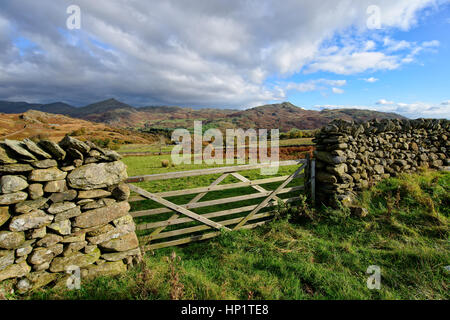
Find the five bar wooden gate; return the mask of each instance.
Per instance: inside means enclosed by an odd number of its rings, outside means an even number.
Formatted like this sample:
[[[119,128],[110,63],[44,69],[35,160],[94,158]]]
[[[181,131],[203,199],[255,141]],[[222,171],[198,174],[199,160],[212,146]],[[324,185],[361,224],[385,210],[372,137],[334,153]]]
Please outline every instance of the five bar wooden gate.
[[[165,173],[131,177],[127,181],[131,190],[139,195],[130,198],[130,202],[146,200],[150,199],[164,207],[131,212],[137,223],[138,233],[148,233],[139,237],[144,250],[152,250],[165,247],[174,246],[211,238],[220,235],[222,229],[227,230],[248,229],[261,225],[272,219],[274,215],[274,211],[261,212],[265,209],[273,207],[280,203],[290,203],[299,199],[298,195],[293,197],[282,199],[278,196],[301,190],[305,190],[309,195],[310,200],[314,203],[315,195],[315,162],[307,157],[307,159],[284,161],[278,163],[279,167],[287,166],[300,165],[293,174],[250,181],[238,172],[257,169],[271,166],[267,164],[243,165],[187,171]],[[210,186],[156,193],[151,193],[131,183],[199,176],[221,174]],[[200,201],[208,192],[228,190],[245,187],[250,187],[258,191],[254,193],[212,200]],[[200,214],[194,212],[193,209],[214,206],[260,198],[265,198],[257,204],[241,206],[236,208]],[[198,194],[186,204],[177,204],[165,198]],[[237,179],[238,183],[219,184],[230,175]],[[192,225],[194,221],[198,223],[193,226],[184,227],[174,230],[164,231],[166,228],[186,224]],[[153,217],[169,213],[173,213],[167,219],[154,222]],[[274,190],[268,190],[260,185],[281,182]],[[303,178],[303,184],[287,187],[295,178]],[[234,216],[230,219],[217,221],[217,217]],[[167,241],[165,239],[173,237],[177,239]],[[202,232],[212,229],[216,231],[210,232]],[[152,221],[139,222],[146,219]]]

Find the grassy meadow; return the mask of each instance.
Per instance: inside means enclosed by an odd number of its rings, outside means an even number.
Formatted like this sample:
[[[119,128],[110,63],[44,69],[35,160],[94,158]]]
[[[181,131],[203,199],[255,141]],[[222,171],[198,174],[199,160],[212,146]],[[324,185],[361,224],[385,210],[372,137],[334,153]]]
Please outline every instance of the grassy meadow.
[[[178,247],[165,248],[146,253],[142,263],[123,275],[115,277],[102,277],[90,282],[83,283],[81,290],[66,291],[40,290],[25,297],[35,299],[450,299],[448,287],[450,274],[445,267],[450,264],[449,246],[450,172],[425,171],[418,174],[403,175],[383,181],[361,194],[358,202],[369,210],[366,217],[353,216],[348,209],[341,207],[336,209],[323,207],[317,210],[310,209],[303,200],[294,206],[281,206],[276,208],[278,218],[263,226],[250,230],[226,232],[214,239]],[[131,157],[123,159],[129,167],[129,176],[144,174],[195,169],[189,165],[161,169],[161,162],[165,156],[150,157]],[[214,178],[193,177],[185,180],[181,179],[163,181],[159,184],[144,184],[141,186],[154,192],[193,187],[210,183]],[[381,269],[381,290],[369,290],[366,285],[367,277],[366,270],[371,265],[378,265]],[[245,172],[245,177],[254,178],[257,172]]]
[[[144,152],[158,153],[161,152],[165,153],[169,152],[173,149],[173,145],[162,145],[162,146],[158,144],[122,144],[117,151],[120,153]]]
[[[225,165],[187,164],[183,164],[175,166],[170,165],[166,168],[161,165],[161,161],[170,161],[170,155],[163,155],[159,156],[133,157],[126,157],[122,160],[127,164],[129,175],[132,176],[154,173],[160,173],[220,167]],[[136,183],[137,186],[154,193],[195,188],[208,186],[222,175],[220,173],[207,175],[155,181]],[[244,206],[256,205],[261,202],[264,198],[258,198],[193,209],[191,210],[199,214],[204,214],[219,211],[237,208]],[[239,196],[257,193],[252,187],[243,187],[219,191],[208,192],[200,201],[206,201]],[[284,166],[279,168],[278,173],[270,176],[261,175],[259,170],[251,170],[238,172],[243,176],[251,180],[262,179],[280,176],[286,176],[292,174],[297,168],[297,166]],[[163,207],[149,199],[144,201],[132,202],[132,211],[138,211]],[[165,213],[153,216],[135,218],[136,224],[162,221],[168,219],[173,213]],[[167,199],[177,204],[185,204],[192,200],[196,195],[195,194],[172,197],[168,197]],[[201,225],[201,223],[196,222],[193,222],[180,225],[168,226],[164,231],[171,231],[187,227]],[[229,219],[245,216],[248,212],[215,218],[210,219],[217,222]],[[299,190],[279,195],[281,199],[297,197],[302,193]],[[286,187],[292,187],[304,184],[303,177],[298,177],[291,182]],[[283,182],[275,182],[262,185],[266,190],[274,190]],[[241,182],[230,175],[222,181],[219,185]],[[153,230],[145,231],[138,231],[138,234],[143,236],[149,234]],[[185,235],[169,239],[172,240],[185,237]],[[269,211],[269,208],[260,211],[262,212]],[[262,220],[254,220],[257,222]],[[153,241],[157,243],[161,241]]]
[[[157,144],[125,144],[121,145],[117,151],[120,153],[132,153],[136,152],[143,153],[147,152],[150,153],[160,153],[158,152],[166,153],[171,152],[174,146],[169,144],[163,145]],[[301,145],[314,145],[311,138],[296,138],[292,139],[285,139],[279,140],[279,145],[283,147]]]
[[[282,146],[304,145],[314,145],[314,143],[312,141],[313,138],[295,138],[291,139],[285,139],[279,140],[279,145]]]

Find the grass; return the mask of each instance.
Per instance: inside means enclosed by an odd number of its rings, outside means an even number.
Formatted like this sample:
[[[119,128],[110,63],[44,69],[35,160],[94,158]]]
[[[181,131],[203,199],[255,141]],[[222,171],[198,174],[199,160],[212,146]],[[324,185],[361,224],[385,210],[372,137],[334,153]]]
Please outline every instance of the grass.
[[[370,213],[364,217],[353,216],[347,208],[311,210],[302,203],[297,207],[281,209],[282,218],[257,229],[226,233],[215,239],[186,246],[163,249],[147,253],[142,264],[135,267],[125,274],[117,277],[103,277],[83,284],[81,290],[60,292],[49,290],[40,290],[26,297],[33,299],[450,299],[448,285],[450,273],[443,268],[450,264],[449,243],[450,173],[426,171],[419,174],[405,175],[383,181],[361,195],[359,201]],[[366,285],[367,276],[366,271],[370,265],[378,265],[381,269],[381,290],[369,290]]]
[[[121,145],[119,149],[117,150],[119,153],[136,152],[146,152],[157,153],[162,152],[164,153],[171,152],[173,148],[173,145],[165,145],[161,146],[161,145],[157,143],[158,144],[127,144]]]
[[[124,157],[122,160],[128,167],[128,175],[131,176],[151,174],[191,170],[202,169],[216,167],[221,167],[226,165],[210,165],[202,164],[200,165],[192,163],[193,164],[184,164],[174,165],[171,159],[170,153],[165,155],[139,156]],[[162,163],[163,159],[169,161],[170,165],[168,168],[162,167]]]
[[[279,145],[282,146],[302,145],[314,145],[314,143],[312,141],[313,138],[296,138],[292,139],[285,139],[279,140]]]
[[[220,167],[224,165],[188,164],[184,164],[174,167],[163,168],[161,165],[162,160],[170,160],[170,155],[164,155],[160,156],[138,157],[128,157],[123,160],[128,166],[128,171],[130,176],[152,173],[161,173],[175,171],[181,171],[216,167]],[[191,188],[208,186],[214,181],[222,175],[220,174],[215,174],[156,181],[136,183],[136,185],[144,189],[154,193],[166,191],[190,189]],[[259,193],[250,187],[243,187],[219,191],[208,192],[200,201],[205,201]],[[195,213],[202,214],[231,209],[257,204],[263,200],[261,198],[247,200],[200,208],[192,209]],[[270,178],[276,176],[282,176],[289,175],[294,172],[297,166],[285,166],[279,168],[278,174],[269,176],[260,174],[260,170],[254,170],[242,171],[239,173],[251,180]],[[163,207],[149,199],[144,201],[132,202],[132,211],[146,210]],[[151,216],[136,218],[135,220],[137,224],[162,221],[168,219],[173,213],[165,213]],[[192,200],[197,194],[195,194],[166,198],[177,204],[185,204]],[[197,222],[184,223],[186,224],[170,226],[165,229],[165,231],[170,231],[192,226],[201,225]],[[222,217],[212,218],[211,220],[218,222],[229,219],[245,216],[248,212]],[[274,190],[283,182],[277,182],[261,185],[267,190]],[[296,178],[286,187],[291,187],[303,184],[303,178]],[[229,176],[220,183],[225,184],[240,182],[236,178]],[[295,197],[299,195],[298,191],[280,195],[280,198],[284,198]],[[139,235],[148,235],[152,230],[138,231]],[[170,240],[186,237],[186,235],[172,238]],[[153,243],[165,240],[157,240]],[[261,212],[268,211],[263,209]]]
[[[126,157],[122,160],[128,167],[128,176],[134,176],[181,171],[193,170],[228,166],[225,164],[215,164],[211,165],[203,164],[188,164],[172,165],[171,155],[158,155],[156,156]],[[136,184],[152,192],[158,192],[198,187],[208,185],[220,176],[220,174],[213,175],[193,177],[191,177],[184,179],[176,179],[147,183]],[[250,179],[260,179],[270,177],[260,175],[260,170],[252,170],[248,171],[244,171],[242,174]],[[279,168],[278,172],[275,176],[287,175],[295,170],[296,166],[285,166]],[[171,165],[166,168],[161,165],[163,160],[167,160]],[[231,181],[232,179],[224,180],[224,183]]]
[[[121,145],[117,151],[120,153],[137,152],[146,152],[157,153],[161,152],[166,153],[171,152],[174,146],[172,145],[163,145],[161,149],[160,144],[156,143],[157,144],[127,144]],[[315,145],[312,141],[313,138],[296,138],[294,139],[285,139],[279,140],[279,146],[283,147],[297,145]]]

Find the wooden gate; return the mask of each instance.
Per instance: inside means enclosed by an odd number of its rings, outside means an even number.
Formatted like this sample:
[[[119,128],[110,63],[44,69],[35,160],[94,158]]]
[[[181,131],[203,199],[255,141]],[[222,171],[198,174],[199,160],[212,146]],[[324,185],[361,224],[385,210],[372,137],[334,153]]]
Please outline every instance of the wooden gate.
[[[266,164],[244,165],[176,172],[130,177],[127,181],[131,190],[138,195],[130,197],[130,202],[151,200],[163,206],[159,208],[130,212],[136,221],[140,241],[145,251],[150,250],[189,243],[195,241],[207,239],[220,235],[222,229],[226,230],[249,229],[263,224],[272,219],[274,215],[274,211],[261,212],[280,203],[289,203],[298,200],[298,196],[281,199],[281,195],[301,190],[307,190],[310,195],[310,199],[314,202],[314,160],[305,159],[278,162],[279,167],[297,165],[296,171],[289,175],[261,179],[251,181],[238,172],[264,168],[270,166]],[[152,193],[131,183],[201,176],[214,174],[221,175],[208,186],[181,190]],[[234,190],[245,187],[255,189],[255,193],[217,199],[201,201],[209,192],[229,190]],[[257,204],[238,206],[240,207],[200,214],[192,211],[199,208],[214,207],[226,204],[242,202],[261,198],[265,198]],[[185,204],[176,204],[166,198],[190,195],[197,195]],[[229,175],[240,181],[236,183],[221,184]],[[282,182],[273,190],[268,190],[261,185]],[[303,178],[302,184],[287,187],[295,178]],[[166,218],[155,221],[157,215],[171,214]],[[225,220],[219,220],[221,216],[228,218]],[[167,241],[167,237],[177,239]],[[165,230],[169,228],[173,230]]]

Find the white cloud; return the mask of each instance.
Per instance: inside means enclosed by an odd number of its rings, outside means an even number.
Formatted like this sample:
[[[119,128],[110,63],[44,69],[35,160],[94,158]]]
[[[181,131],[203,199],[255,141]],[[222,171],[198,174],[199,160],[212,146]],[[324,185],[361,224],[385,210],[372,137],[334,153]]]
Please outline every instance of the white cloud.
[[[372,50],[376,48],[376,43],[372,40],[367,40],[365,44],[364,51],[367,51]]]
[[[330,87],[339,87],[344,86],[348,83],[347,82],[346,80],[340,80],[320,79],[314,79],[316,80],[312,80],[304,82],[298,83],[290,82],[284,85],[285,90],[295,90],[301,92],[307,92],[321,90],[325,90]]]
[[[333,93],[338,94],[343,94],[344,92],[344,90],[342,89],[338,89],[340,88],[333,87],[332,90]]]
[[[359,105],[352,105],[348,106],[344,105],[318,105],[314,106],[314,109],[353,109],[361,109],[378,111],[383,112],[391,112],[399,114],[412,119],[419,118],[441,118],[450,119],[450,112],[449,101],[445,101],[440,104],[427,103],[423,102],[407,103],[398,103],[382,99],[373,106]]]
[[[379,79],[372,77],[363,79],[365,81],[369,83],[374,83],[378,81]]]
[[[436,47],[440,46],[440,42],[437,40],[433,40],[431,41],[426,41],[422,43],[422,46],[425,47]]]
[[[450,119],[450,111],[449,107],[444,105],[426,103],[420,102],[416,102],[418,103],[413,103],[409,104],[405,103],[398,103],[393,105],[393,112],[398,112],[398,113],[406,115],[411,118],[443,118]]]
[[[323,82],[329,85],[340,86],[344,86],[348,83],[347,82],[346,80],[328,80],[326,81]]]
[[[389,38],[391,37],[386,37],[383,39],[383,43],[386,48],[386,50],[389,52],[393,52],[400,51],[402,50],[411,48],[413,45],[413,43],[403,40],[399,41]]]
[[[65,30],[66,9],[73,1],[22,0],[3,2],[0,14],[0,99],[25,99],[33,101],[49,101],[60,100],[81,104],[108,97],[115,97],[135,105],[154,104],[173,104],[202,106],[239,107],[283,99],[287,88],[267,84],[267,78],[283,79],[297,73],[324,71],[345,75],[377,70],[392,70],[412,61],[418,55],[417,45],[397,51],[388,50],[379,40],[370,38],[366,33],[367,7],[375,3],[381,8],[383,29],[388,31],[393,28],[407,30],[416,24],[418,15],[423,8],[434,5],[435,0],[362,0],[358,1],[326,0],[315,2],[304,0],[286,0],[281,4],[276,0],[253,1],[230,0],[190,1],[168,0],[164,1],[84,0],[76,1],[81,8],[82,30]],[[291,89],[302,91],[337,88],[344,85],[328,82],[307,83],[291,85]],[[21,47],[13,41],[20,37],[30,40],[40,49],[34,51]],[[333,42],[335,38],[348,39],[340,43]],[[424,48],[432,43],[423,43]],[[347,40],[354,37],[359,41]]]
[[[392,101],[388,101],[384,99],[382,99],[376,102],[377,105],[392,105],[395,103]]]
[[[333,47],[333,50],[317,55],[315,59],[306,67],[306,72],[309,73],[320,71],[332,72],[336,74],[349,75],[361,73],[367,71],[394,70],[405,64],[414,62],[417,55],[425,49],[439,47],[439,41],[435,40],[424,42],[420,45],[414,42],[410,42],[403,40],[399,41],[386,37],[382,41],[383,49],[376,50],[376,43],[372,40],[361,43],[356,43],[353,41],[348,41],[341,47]]]
[[[387,55],[383,52],[371,51],[363,51],[366,49],[360,49],[349,46],[341,49],[337,53],[330,55],[323,55],[316,58],[315,61],[309,64],[306,71],[310,73],[321,71],[331,72],[337,74],[348,75],[361,73],[367,71],[390,70],[397,69],[401,64],[398,57]]]

